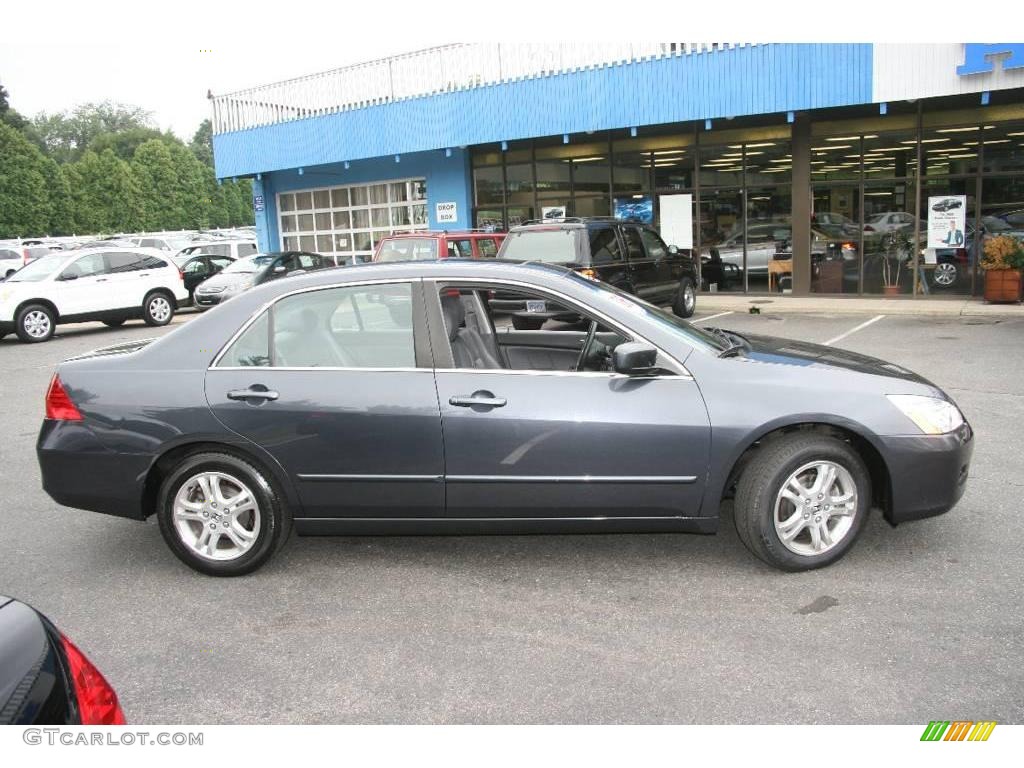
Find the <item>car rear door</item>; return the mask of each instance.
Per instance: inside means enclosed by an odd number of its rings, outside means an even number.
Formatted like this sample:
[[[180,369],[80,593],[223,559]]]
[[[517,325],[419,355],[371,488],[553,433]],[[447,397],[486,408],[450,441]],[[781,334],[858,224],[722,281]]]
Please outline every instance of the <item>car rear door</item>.
[[[303,506],[304,518],[441,517],[444,509],[443,460],[440,415],[423,317],[420,281],[396,280],[307,290],[284,297],[257,318],[221,354],[206,375],[206,395],[212,411],[225,426],[262,447],[283,467],[293,482]]]

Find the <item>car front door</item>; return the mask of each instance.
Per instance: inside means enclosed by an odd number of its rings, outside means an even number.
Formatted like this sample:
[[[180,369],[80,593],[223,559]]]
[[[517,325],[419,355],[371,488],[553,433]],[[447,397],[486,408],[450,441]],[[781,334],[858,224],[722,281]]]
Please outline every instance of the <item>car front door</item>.
[[[638,230],[647,255],[654,263],[654,276],[657,282],[657,296],[662,299],[671,299],[675,295],[683,274],[683,257],[680,253],[670,254],[668,248],[660,236],[652,228],[643,227]]]
[[[561,330],[517,331],[492,314],[495,339],[487,339],[486,327],[470,308],[461,318],[451,302],[466,302],[471,294],[482,296],[522,292],[522,287],[489,281],[443,285],[426,289],[444,439],[447,515],[459,518],[659,518],[699,515],[707,468],[710,434],[708,414],[696,383],[679,367],[679,373],[641,379],[601,370],[570,371],[589,332]],[[586,308],[564,297],[538,289],[526,297],[571,307],[586,319]],[[605,328],[599,334],[609,347],[633,335],[627,329]],[[509,354],[513,341],[523,354]],[[498,352],[479,352],[497,344]]]
[[[110,276],[107,269],[106,253],[96,252],[78,258],[65,267],[55,280],[55,301],[58,311],[63,318],[96,313],[115,308],[114,294],[109,287]]]
[[[631,225],[624,225],[620,227],[624,238],[629,268],[630,278],[635,294],[641,298],[650,299],[656,297],[659,292],[659,281],[658,273],[659,267],[651,257],[645,251],[638,227]]]
[[[413,318],[423,318],[420,281],[395,281],[314,289],[283,297],[250,324],[218,358],[206,377],[206,397],[215,416],[228,428],[264,448],[288,473],[300,498],[305,518],[442,517],[444,508],[443,459],[440,417],[425,328]]]

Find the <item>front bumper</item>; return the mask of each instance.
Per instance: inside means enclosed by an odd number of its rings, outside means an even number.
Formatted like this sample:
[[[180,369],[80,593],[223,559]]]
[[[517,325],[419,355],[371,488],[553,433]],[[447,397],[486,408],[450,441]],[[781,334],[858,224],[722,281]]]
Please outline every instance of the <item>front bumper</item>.
[[[225,293],[209,294],[202,294],[198,293],[195,293],[193,302],[195,307],[202,310],[203,309],[209,308],[220,304],[225,297]]]
[[[887,505],[886,518],[892,525],[942,514],[954,507],[965,491],[974,444],[973,430],[967,422],[954,432],[943,435],[897,436],[881,437],[885,461],[889,469],[891,497]]]

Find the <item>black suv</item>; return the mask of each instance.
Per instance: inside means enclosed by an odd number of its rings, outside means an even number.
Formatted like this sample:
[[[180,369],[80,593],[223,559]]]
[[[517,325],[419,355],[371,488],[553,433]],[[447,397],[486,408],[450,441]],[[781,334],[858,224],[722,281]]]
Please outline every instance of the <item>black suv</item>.
[[[536,261],[567,266],[587,276],[603,281],[655,304],[670,303],[675,314],[681,317],[692,317],[696,304],[697,269],[690,255],[666,244],[652,227],[634,222],[597,217],[591,218],[569,218],[557,221],[532,222],[510,229],[497,254],[497,258],[518,261]],[[559,319],[557,311],[535,307],[509,307],[503,309],[512,313],[515,326],[521,329],[538,328],[549,318]]]

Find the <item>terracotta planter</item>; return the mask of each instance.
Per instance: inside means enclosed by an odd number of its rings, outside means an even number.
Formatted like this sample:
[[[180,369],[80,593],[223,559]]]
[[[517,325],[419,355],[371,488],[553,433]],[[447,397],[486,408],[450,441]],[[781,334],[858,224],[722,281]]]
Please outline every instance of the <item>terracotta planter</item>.
[[[884,295],[889,296],[896,296],[900,295],[900,285],[884,285]]]
[[[987,302],[996,303],[1019,302],[1021,298],[1021,270],[990,270],[985,272],[984,298]]]

